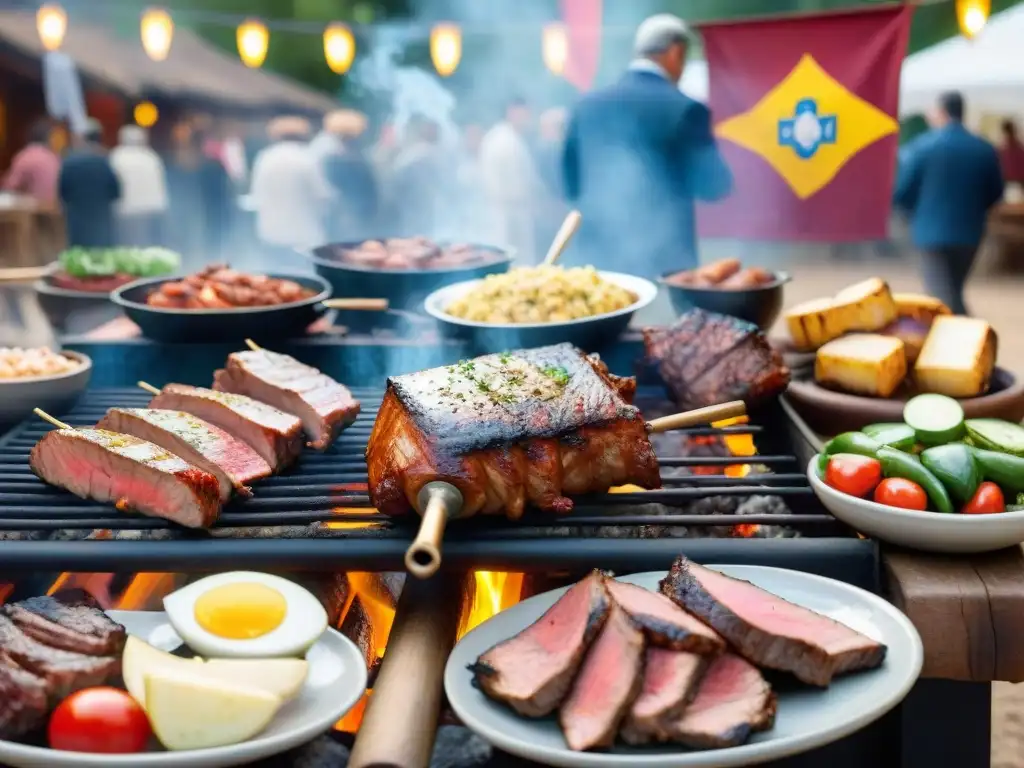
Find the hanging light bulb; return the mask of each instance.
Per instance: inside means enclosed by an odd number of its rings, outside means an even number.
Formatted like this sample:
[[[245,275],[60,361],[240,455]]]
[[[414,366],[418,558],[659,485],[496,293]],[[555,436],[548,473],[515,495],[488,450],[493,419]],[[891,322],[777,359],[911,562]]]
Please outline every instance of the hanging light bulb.
[[[542,55],[545,66],[555,75],[560,76],[564,73],[569,53],[569,44],[567,31],[563,23],[553,22],[544,26],[542,33]]]
[[[338,23],[332,23],[325,29],[323,38],[325,58],[330,69],[337,74],[345,74],[351,66],[356,52],[356,43],[352,32],[346,25]]]
[[[148,101],[139,102],[134,108],[133,115],[136,124],[143,128],[150,128],[156,123],[159,117],[159,112],[157,107],[152,103]]]
[[[956,10],[958,22],[961,32],[966,38],[971,39],[981,32],[987,22],[991,8],[991,0],[956,0]]]
[[[258,20],[250,19],[239,25],[236,36],[239,53],[242,60],[245,65],[252,68],[257,68],[262,65],[266,57],[269,41],[269,33],[266,26]]]
[[[430,34],[430,47],[431,57],[436,70],[441,76],[446,77],[454,73],[461,59],[462,47],[461,31],[457,25],[449,23],[435,25]]]
[[[37,30],[44,48],[49,51],[55,51],[59,49],[64,39],[67,27],[67,16],[63,8],[58,4],[44,4],[39,9],[36,16]]]
[[[174,27],[171,17],[165,10],[158,8],[150,8],[143,14],[141,22],[141,37],[143,47],[149,57],[155,61],[164,61],[167,57],[172,43]]]

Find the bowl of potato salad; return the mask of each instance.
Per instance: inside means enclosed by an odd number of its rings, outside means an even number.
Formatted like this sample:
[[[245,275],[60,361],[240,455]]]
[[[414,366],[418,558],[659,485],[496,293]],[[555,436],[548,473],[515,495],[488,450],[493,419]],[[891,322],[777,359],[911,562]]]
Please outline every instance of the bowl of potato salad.
[[[636,312],[650,304],[657,295],[657,286],[650,281],[623,273],[600,271],[590,267],[541,266],[513,268],[505,273],[453,284],[434,291],[425,301],[425,311],[437,321],[443,335],[466,342],[474,355],[569,342],[587,351],[593,351],[617,340]]]
[[[56,416],[70,408],[87,387],[92,372],[92,363],[89,357],[81,353],[70,351],[55,352],[46,347],[30,348],[18,348],[0,347],[0,426],[12,425],[32,415],[33,408],[38,407]]]

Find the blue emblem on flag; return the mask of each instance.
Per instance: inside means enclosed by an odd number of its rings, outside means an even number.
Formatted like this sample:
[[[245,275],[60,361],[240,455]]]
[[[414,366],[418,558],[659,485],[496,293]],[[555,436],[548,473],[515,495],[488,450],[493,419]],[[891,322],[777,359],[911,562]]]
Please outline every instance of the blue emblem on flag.
[[[780,146],[791,147],[802,159],[808,159],[814,156],[820,146],[827,144],[836,144],[837,115],[819,116],[817,102],[812,99],[804,99],[797,104],[792,118],[780,119],[778,125],[778,142]]]

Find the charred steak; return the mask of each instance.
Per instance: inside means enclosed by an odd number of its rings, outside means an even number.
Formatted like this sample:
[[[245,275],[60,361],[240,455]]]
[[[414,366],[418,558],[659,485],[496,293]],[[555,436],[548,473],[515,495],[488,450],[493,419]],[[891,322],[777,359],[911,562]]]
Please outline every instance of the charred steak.
[[[660,583],[662,593],[718,631],[738,653],[758,666],[792,673],[800,680],[811,685],[828,686],[834,675],[880,666],[885,657],[887,647],[832,619],[782,599],[748,582],[732,578],[679,557],[674,563],[669,573]]]
[[[683,408],[692,409],[734,400],[743,400],[749,404],[772,398],[782,392],[789,383],[790,373],[778,351],[774,349],[757,326],[735,318],[695,309],[683,314],[672,327],[644,329],[644,338],[647,361],[655,366],[673,399]]]
[[[542,717],[554,711],[566,695],[589,647],[607,619],[611,604],[604,587],[602,574],[595,571],[586,578],[569,588],[564,595],[535,622],[518,634],[486,651],[471,668],[474,674],[474,683],[490,697],[505,702],[520,714],[530,717]]]
[[[246,396],[177,384],[168,384],[149,402],[149,408],[183,411],[221,428],[249,445],[269,464],[273,471],[278,471],[295,462],[302,450],[302,423],[299,418]]]
[[[220,488],[216,478],[154,444],[132,436],[99,429],[58,429],[48,433],[31,449],[29,461],[32,471],[44,481],[65,489],[82,498],[114,503],[121,509],[135,510],[151,516],[164,518],[187,527],[197,528],[208,527],[217,519],[220,506]]]
[[[232,353],[228,358],[226,368],[215,372],[214,390],[246,395],[274,406],[301,419],[310,446],[318,450],[327,449],[339,433],[354,422],[360,411],[360,404],[345,387],[315,368],[304,364],[292,357],[263,350]]]
[[[677,721],[694,696],[710,658],[692,653],[652,647],[647,648],[642,689],[630,709],[622,729],[622,738],[629,743],[637,745],[674,739],[670,725]]]
[[[602,364],[567,344],[481,357],[453,365],[391,378],[366,449],[370,498],[377,509],[392,516],[410,513],[424,484],[436,480],[448,481],[460,490],[464,499],[463,514],[503,514],[519,519],[527,502],[543,510],[565,512],[573,507],[569,495],[605,491],[611,486],[630,483],[646,488],[660,487],[658,467],[642,415],[620,393],[632,391],[621,380],[610,377]]]
[[[41,678],[25,670],[0,649],[0,738],[9,739],[20,737],[34,730],[44,722],[49,712],[49,696],[46,682]]]
[[[1,613],[7,617],[24,633],[33,639],[57,649],[99,656],[118,656],[122,652],[126,639],[125,629],[104,613],[95,599],[84,590],[63,590],[54,595],[31,598],[4,606]]]
[[[111,408],[96,427],[131,435],[158,445],[217,478],[219,483],[221,501],[227,501],[234,490],[245,497],[252,494],[247,484],[267,477],[272,473],[269,464],[250,446],[218,427],[183,411],[142,408]]]
[[[718,633],[686,612],[665,596],[636,585],[608,578],[605,585],[612,599],[631,617],[635,624],[643,630],[650,644],[658,647],[701,654],[715,654],[725,649],[725,642]]]
[[[622,609],[613,603],[607,619],[600,633],[588,652],[570,693],[560,708],[559,719],[563,734],[570,749],[580,751],[612,746],[621,724],[641,689],[644,673],[645,640],[642,632]]]

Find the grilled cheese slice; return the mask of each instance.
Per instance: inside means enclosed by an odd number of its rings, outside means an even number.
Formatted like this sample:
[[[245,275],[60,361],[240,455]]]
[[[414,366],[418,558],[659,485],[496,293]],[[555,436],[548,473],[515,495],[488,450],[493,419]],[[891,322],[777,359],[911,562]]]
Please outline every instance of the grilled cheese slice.
[[[795,345],[801,350],[813,350],[851,331],[877,331],[889,325],[897,316],[897,308],[887,283],[878,278],[872,278],[845,289],[831,299],[819,299],[803,303],[789,310],[785,315],[788,328]]]
[[[936,393],[959,398],[975,397],[987,391],[995,365],[998,344],[996,334],[988,323],[981,319],[959,316],[940,316],[935,318],[915,366],[914,373],[917,389],[922,392]]]
[[[907,375],[907,363],[903,341],[897,338],[875,334],[851,334],[825,344],[817,352],[815,362],[815,380],[820,384],[855,394],[879,397],[889,397],[896,391]]]

